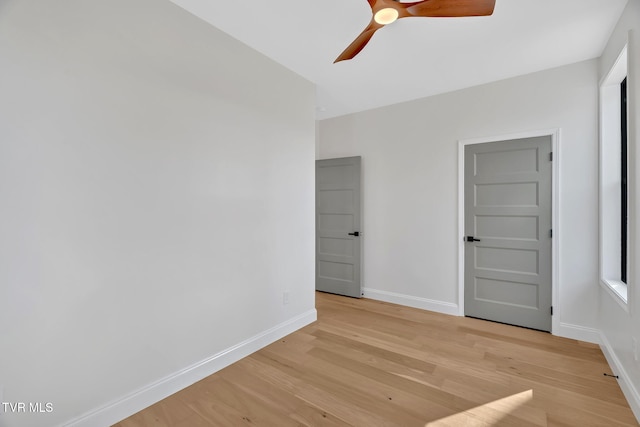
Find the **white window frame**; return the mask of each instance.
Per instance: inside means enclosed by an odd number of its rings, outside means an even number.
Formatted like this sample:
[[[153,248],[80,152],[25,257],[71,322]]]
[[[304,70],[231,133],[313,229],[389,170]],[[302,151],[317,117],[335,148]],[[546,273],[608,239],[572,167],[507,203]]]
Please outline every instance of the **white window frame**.
[[[625,45],[611,69],[600,84],[600,154],[599,243],[600,284],[628,313],[628,285],[621,280],[621,253],[620,249],[621,241],[621,130],[621,84],[628,74],[628,67],[627,45]],[[627,245],[629,240],[627,235]]]

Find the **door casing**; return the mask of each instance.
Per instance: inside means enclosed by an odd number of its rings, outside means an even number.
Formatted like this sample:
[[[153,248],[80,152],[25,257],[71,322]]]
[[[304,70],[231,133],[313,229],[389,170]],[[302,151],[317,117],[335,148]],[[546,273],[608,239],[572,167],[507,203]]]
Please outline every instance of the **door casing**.
[[[465,215],[464,190],[465,178],[464,174],[465,168],[464,154],[466,145],[513,140],[525,138],[544,136],[550,136],[553,154],[552,175],[552,227],[553,231],[551,269],[552,302],[553,310],[551,334],[557,334],[560,324],[560,301],[558,289],[559,275],[559,237],[561,232],[558,228],[558,221],[560,208],[559,195],[560,133],[560,129],[552,129],[519,133],[462,140],[458,140],[458,275],[458,314],[463,317],[465,313],[464,307],[465,245],[463,239],[465,235],[464,221]]]

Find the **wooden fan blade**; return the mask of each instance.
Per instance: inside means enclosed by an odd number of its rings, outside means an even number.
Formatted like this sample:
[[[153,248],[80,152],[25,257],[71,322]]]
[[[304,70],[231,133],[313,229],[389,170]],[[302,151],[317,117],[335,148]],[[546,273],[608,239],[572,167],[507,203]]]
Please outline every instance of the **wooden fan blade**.
[[[355,40],[338,56],[334,62],[335,63],[345,60],[349,60],[353,58],[365,47],[372,37],[376,31],[382,27],[382,25],[378,24],[373,20],[371,22]]]
[[[426,0],[416,3],[406,3],[406,10],[410,16],[423,17],[455,17],[478,16],[488,16],[493,14],[496,0]]]

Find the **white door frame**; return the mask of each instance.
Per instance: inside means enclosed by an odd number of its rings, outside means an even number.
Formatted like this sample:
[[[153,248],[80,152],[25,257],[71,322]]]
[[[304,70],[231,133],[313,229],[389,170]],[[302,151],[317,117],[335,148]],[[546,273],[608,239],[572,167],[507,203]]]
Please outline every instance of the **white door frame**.
[[[465,215],[464,192],[464,176],[465,166],[464,162],[465,146],[469,145],[544,136],[551,136],[553,157],[552,172],[552,227],[553,231],[551,268],[552,304],[554,311],[552,318],[552,328],[551,333],[555,335],[560,329],[560,306],[558,285],[559,281],[559,241],[560,231],[557,227],[560,209],[560,184],[559,180],[560,148],[560,128],[547,130],[531,131],[505,135],[459,140],[458,145],[458,285],[458,301],[459,315],[464,317],[464,268],[465,264],[464,253],[465,246],[463,239],[465,235],[464,221]]]

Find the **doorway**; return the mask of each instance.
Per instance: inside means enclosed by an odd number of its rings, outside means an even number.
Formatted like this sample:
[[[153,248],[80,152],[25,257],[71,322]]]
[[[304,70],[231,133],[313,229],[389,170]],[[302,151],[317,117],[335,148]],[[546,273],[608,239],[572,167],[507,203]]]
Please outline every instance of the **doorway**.
[[[553,156],[554,134],[548,134],[461,142],[462,169],[461,190],[461,310],[463,315],[546,331],[552,331],[553,269]]]
[[[361,268],[361,156],[354,157],[316,160],[316,290],[358,298],[362,297]]]

